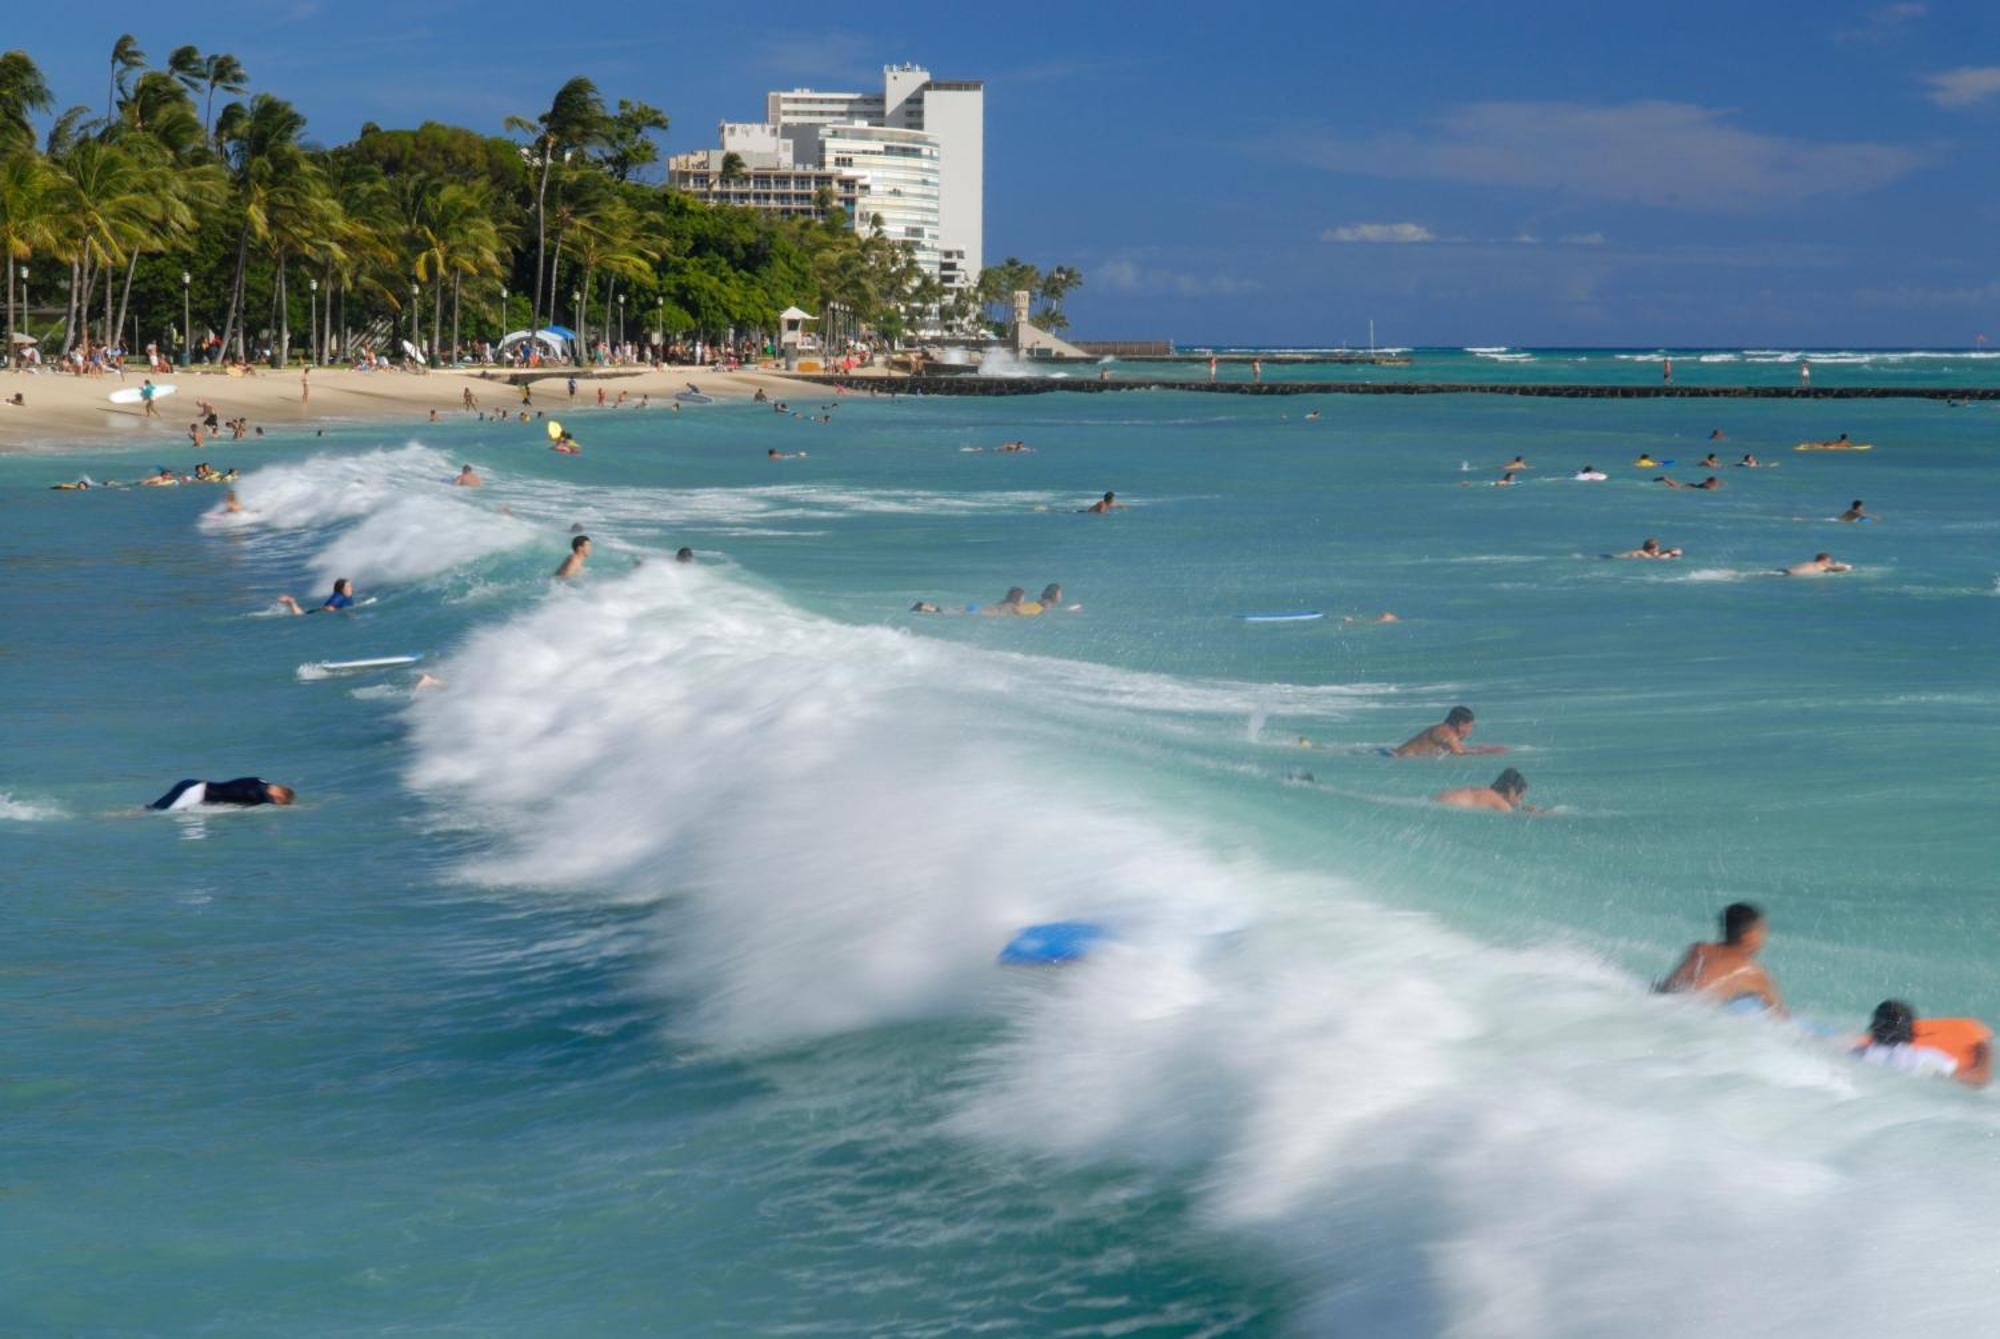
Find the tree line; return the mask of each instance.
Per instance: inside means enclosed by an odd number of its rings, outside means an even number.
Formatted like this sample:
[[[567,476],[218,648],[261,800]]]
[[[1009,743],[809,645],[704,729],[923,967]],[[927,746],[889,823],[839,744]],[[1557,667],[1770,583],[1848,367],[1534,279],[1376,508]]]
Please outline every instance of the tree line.
[[[567,80],[540,114],[506,118],[507,138],[429,121],[410,131],[365,124],[352,142],[327,148],[307,140],[305,117],[286,99],[258,90],[236,56],[180,46],[156,67],[130,34],[110,50],[104,107],[75,106],[58,113],[43,72],[25,51],[0,53],[0,256],[5,257],[8,350],[28,312],[29,278],[45,316],[41,337],[65,351],[152,341],[183,351],[193,330],[218,331],[227,356],[287,363],[296,349],[329,361],[403,337],[442,356],[513,329],[570,326],[579,356],[598,342],[769,331],[785,306],[832,313],[842,333],[891,344],[917,332],[1004,329],[1012,292],[1024,286],[1035,295],[1037,323],[1064,329],[1061,301],[1082,279],[1068,266],[1043,272],[1012,258],[983,272],[974,291],[947,290],[919,266],[910,247],[853,222],[825,195],[817,218],[782,218],[705,203],[646,180],[669,117],[646,103],[619,98],[614,110],[589,78]]]

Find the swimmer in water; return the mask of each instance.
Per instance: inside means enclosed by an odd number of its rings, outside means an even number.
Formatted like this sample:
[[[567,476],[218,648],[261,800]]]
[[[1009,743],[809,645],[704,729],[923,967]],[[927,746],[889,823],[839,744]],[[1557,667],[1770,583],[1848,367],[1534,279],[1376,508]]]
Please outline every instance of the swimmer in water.
[[[1792,565],[1781,571],[1788,576],[1809,576],[1836,573],[1846,573],[1852,570],[1851,565],[1836,561],[1827,553],[1823,552],[1816,555],[1812,560]]]
[[[1539,812],[1522,801],[1528,787],[1524,778],[1514,768],[1507,768],[1488,787],[1460,787],[1440,792],[1433,797],[1434,802],[1447,806],[1503,812]]]
[[[311,609],[303,608],[292,595],[285,594],[278,597],[278,603],[294,615],[301,615],[324,612],[346,612],[354,606],[354,589],[352,579],[340,578],[333,584],[332,592],[321,606]]]
[[[182,780],[147,808],[158,811],[179,811],[206,804],[251,807],[265,805],[289,806],[295,802],[295,792],[289,787],[254,777],[244,777],[222,782],[208,782],[194,779]]]
[[[1970,1087],[1985,1087],[1990,1083],[1992,1070],[1991,1029],[1974,1018],[1919,1019],[1910,1004],[1894,999],[1881,1002],[1874,1010],[1868,1032],[1854,1052],[1857,1059],[1919,1076],[1947,1076]]]
[[[1699,463],[1698,467],[1710,470],[1718,469],[1723,466],[1713,451],[1711,452]]]
[[[1768,926],[1760,909],[1748,903],[1732,903],[1721,912],[1722,939],[1715,943],[1698,942],[1690,946],[1675,969],[1654,987],[1657,993],[1696,993],[1711,996],[1729,1005],[1745,997],[1754,998],[1780,1017],[1785,1015],[1785,1007],[1771,976],[1754,960],[1767,940]]]
[[[1060,610],[1064,608],[1062,588],[1059,583],[1052,582],[1047,584],[1038,598],[1038,603],[1046,610]]]
[[[240,514],[244,510],[235,490],[230,490],[225,493],[223,500],[223,511],[228,514]]]
[[[977,607],[976,612],[991,616],[1018,615],[1023,613],[1026,597],[1024,587],[1010,587],[999,602]],[[1040,612],[1038,607],[1033,612]]]
[[[1077,514],[1091,514],[1104,515],[1115,509],[1124,509],[1126,505],[1117,501],[1114,492],[1107,491],[1100,500],[1086,508],[1078,510]]]
[[[1679,547],[1662,550],[1656,538],[1646,538],[1638,548],[1613,555],[1612,556],[1621,559],[1647,559],[1654,560],[1677,559],[1682,557],[1682,551]]]
[[[1573,477],[1577,481],[1598,482],[1607,480],[1609,476],[1598,470],[1592,465],[1587,465]]]
[[[1839,521],[1853,523],[1872,519],[1865,514],[1863,499],[1854,499],[1849,508],[1837,518]]]
[[[1718,427],[1712,430],[1709,436],[1709,440],[1714,441],[1726,440],[1726,435],[1723,430]]]
[[[674,559],[677,564],[692,564],[696,561],[694,551],[689,547],[681,547],[676,551]]]
[[[1498,480],[1492,481],[1490,486],[1497,487],[1510,487],[1516,484],[1514,471],[1508,470]]]
[[[1506,746],[1491,745],[1467,748],[1464,743],[1474,728],[1474,713],[1466,706],[1454,706],[1443,721],[1420,732],[1390,752],[1391,756],[1401,758],[1452,755],[1499,754],[1507,752]]]
[[[1522,455],[1518,455],[1502,469],[1509,473],[1532,468]]]
[[[588,536],[579,534],[572,539],[569,553],[554,574],[555,579],[567,580],[582,572],[592,549],[591,541]]]
[[[456,486],[469,487],[475,487],[482,486],[484,481],[474,470],[470,464],[463,465],[459,474],[453,481]]]
[[[1658,462],[1645,452],[1632,462],[1635,468],[1653,468],[1658,467]]]
[[[1390,611],[1383,611],[1372,616],[1343,615],[1342,623],[1353,624],[1388,624],[1400,622],[1399,616]]]
[[[1713,491],[1721,489],[1723,485],[1718,477],[1710,475],[1701,482],[1694,484],[1683,484],[1667,476],[1660,476],[1653,481],[1675,489],[1697,491]]]
[[[1736,463],[1737,467],[1748,468],[1760,468],[1761,464],[1752,453],[1745,453],[1742,459]]]

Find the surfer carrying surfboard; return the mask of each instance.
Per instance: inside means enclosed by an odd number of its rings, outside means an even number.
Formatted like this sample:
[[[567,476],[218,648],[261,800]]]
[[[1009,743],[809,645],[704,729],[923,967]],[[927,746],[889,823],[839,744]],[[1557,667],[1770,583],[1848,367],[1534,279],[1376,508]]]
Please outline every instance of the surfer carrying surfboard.
[[[354,588],[352,579],[340,578],[334,584],[331,593],[322,605],[311,609],[304,608],[291,594],[280,595],[278,603],[294,615],[325,612],[346,612],[355,605]]]

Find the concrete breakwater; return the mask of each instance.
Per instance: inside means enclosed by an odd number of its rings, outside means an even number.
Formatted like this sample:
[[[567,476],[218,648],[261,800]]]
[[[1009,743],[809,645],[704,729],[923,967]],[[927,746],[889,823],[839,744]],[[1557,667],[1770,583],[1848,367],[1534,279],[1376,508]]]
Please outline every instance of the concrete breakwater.
[[[1148,378],[1103,380],[1093,378],[944,376],[882,377],[835,375],[803,376],[799,379],[819,384],[881,393],[965,396],[1008,396],[1053,393],[1104,393],[1137,390],[1171,390],[1202,393],[1281,396],[1353,394],[1398,395],[1469,394],[1592,399],[1746,399],[1824,400],[1901,398],[2000,401],[2000,387],[1919,387],[1851,386],[1802,388],[1793,386],[1699,386],[1412,382],[1214,382]]]

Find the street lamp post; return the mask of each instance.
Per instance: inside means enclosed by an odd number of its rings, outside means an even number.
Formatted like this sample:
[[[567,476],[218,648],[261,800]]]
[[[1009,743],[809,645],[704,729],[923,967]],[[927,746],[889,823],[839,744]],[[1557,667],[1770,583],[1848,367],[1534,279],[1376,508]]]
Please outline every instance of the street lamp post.
[[[617,297],[619,315],[618,320],[618,342],[621,349],[624,343],[624,324],[626,296],[622,293]]]
[[[320,362],[319,349],[320,331],[317,316],[317,295],[318,283],[316,278],[309,279],[310,301],[311,335],[309,341],[309,361],[313,366]]]
[[[577,361],[579,366],[587,365],[587,351],[584,346],[587,330],[583,317],[580,291],[572,290],[572,299]]]
[[[23,321],[27,318],[29,303],[27,289],[29,270],[27,266],[23,265],[18,268],[21,294],[20,301]],[[13,367],[20,356],[20,351],[10,345],[5,351],[4,358],[0,358],[0,367]]]
[[[665,361],[664,322],[664,295],[656,297],[656,305],[657,327],[655,358],[656,363],[663,365]]]
[[[191,313],[190,296],[191,272],[184,270],[182,274],[184,304],[182,338],[183,369],[191,367],[192,353]]]
[[[411,319],[409,344],[411,351],[419,350],[417,321],[418,317],[418,305],[420,297],[420,286],[413,282],[411,286]]]

